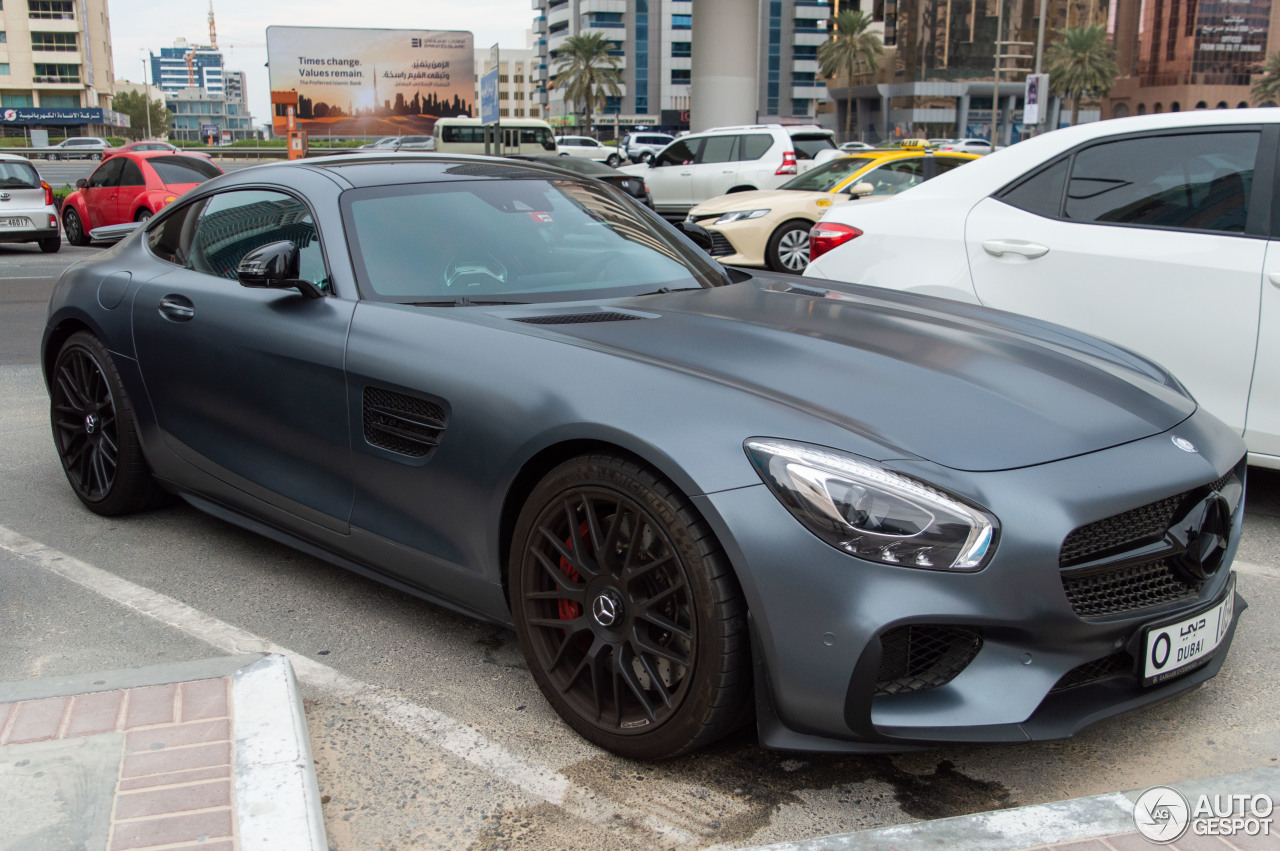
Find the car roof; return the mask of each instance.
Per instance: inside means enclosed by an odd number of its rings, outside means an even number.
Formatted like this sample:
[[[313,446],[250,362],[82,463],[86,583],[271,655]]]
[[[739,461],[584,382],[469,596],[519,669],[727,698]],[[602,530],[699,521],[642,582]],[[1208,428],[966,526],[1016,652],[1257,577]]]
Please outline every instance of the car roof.
[[[539,179],[550,177],[561,179],[572,176],[563,169],[532,162],[476,155],[415,153],[378,153],[344,154],[290,161],[277,161],[234,172],[220,179],[220,186],[243,182],[249,183],[264,179],[285,183],[289,180],[289,170],[304,168],[322,171],[354,188],[485,179]]]
[[[31,165],[30,161],[25,157],[20,155],[0,153],[0,162],[21,162]]]

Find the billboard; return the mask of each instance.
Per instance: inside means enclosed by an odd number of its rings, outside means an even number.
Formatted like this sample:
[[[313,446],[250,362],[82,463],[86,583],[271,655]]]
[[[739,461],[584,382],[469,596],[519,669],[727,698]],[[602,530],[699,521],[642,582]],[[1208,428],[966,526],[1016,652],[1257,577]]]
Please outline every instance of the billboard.
[[[288,107],[294,107],[296,127],[314,136],[382,136],[432,133],[436,118],[474,114],[474,57],[472,32],[446,31],[272,26],[266,30],[274,134],[286,135]]]

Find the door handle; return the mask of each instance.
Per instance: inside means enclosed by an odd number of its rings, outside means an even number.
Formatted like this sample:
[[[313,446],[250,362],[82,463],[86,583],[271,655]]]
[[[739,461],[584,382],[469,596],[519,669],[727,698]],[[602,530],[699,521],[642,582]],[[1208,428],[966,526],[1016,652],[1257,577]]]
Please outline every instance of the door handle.
[[[1021,240],[999,239],[985,240],[982,244],[984,251],[995,257],[1001,257],[1007,254],[1016,254],[1031,260],[1049,253],[1049,247]]]
[[[1280,288],[1280,272],[1270,272],[1267,276],[1268,281],[1273,285]]]
[[[174,295],[169,295],[162,298],[159,304],[159,310],[162,315],[172,320],[185,322],[191,320],[194,316],[194,307],[190,300],[182,296]]]

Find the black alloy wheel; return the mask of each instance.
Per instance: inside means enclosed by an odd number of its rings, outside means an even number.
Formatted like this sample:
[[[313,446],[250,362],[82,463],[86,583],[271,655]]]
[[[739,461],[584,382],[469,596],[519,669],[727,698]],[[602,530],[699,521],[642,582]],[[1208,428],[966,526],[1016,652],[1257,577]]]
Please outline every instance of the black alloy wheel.
[[[535,488],[517,524],[513,545],[510,590],[515,623],[524,655],[540,688],[565,721],[584,737],[616,753],[633,758],[661,758],[696,749],[725,735],[749,717],[743,709],[751,706],[749,646],[743,595],[713,535],[688,501],[670,482],[638,463],[608,454],[577,458],[556,468]]]
[[[63,345],[54,364],[51,379],[51,421],[55,446],[68,480],[79,499],[95,513],[110,516],[134,512],[155,505],[163,495],[151,474],[141,450],[132,409],[115,366],[104,346],[90,333],[82,331],[72,335]]]
[[[143,223],[149,220],[153,214],[149,209],[139,209],[134,218],[134,222]]]
[[[74,208],[68,208],[63,215],[63,228],[68,242],[74,246],[88,246],[91,241],[84,229],[82,221]]]

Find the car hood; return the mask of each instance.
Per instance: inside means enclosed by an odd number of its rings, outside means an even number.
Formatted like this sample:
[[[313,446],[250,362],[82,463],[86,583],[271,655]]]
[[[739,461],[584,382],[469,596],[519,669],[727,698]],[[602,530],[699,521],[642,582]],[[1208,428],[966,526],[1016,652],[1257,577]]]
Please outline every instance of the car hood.
[[[1132,353],[1074,331],[1023,317],[944,300],[847,285],[818,290],[797,279],[762,276],[746,282],[707,290],[684,290],[607,303],[609,309],[630,308],[646,318],[641,321],[579,321],[574,324],[538,325],[538,332],[571,338],[753,392],[853,430],[885,446],[882,458],[920,457],[957,470],[984,471],[1019,468],[1097,451],[1166,431],[1195,412],[1196,404],[1158,367]]]
[[[839,196],[824,192],[789,190],[752,190],[714,197],[697,205],[690,211],[690,215],[701,216],[754,209],[784,207],[788,209],[803,208],[824,200],[830,203],[839,200]]]

